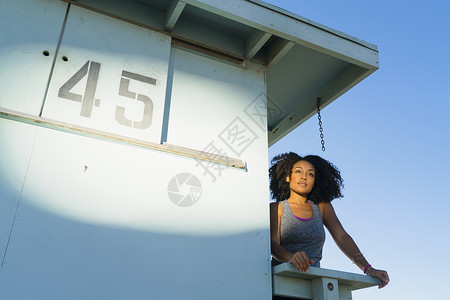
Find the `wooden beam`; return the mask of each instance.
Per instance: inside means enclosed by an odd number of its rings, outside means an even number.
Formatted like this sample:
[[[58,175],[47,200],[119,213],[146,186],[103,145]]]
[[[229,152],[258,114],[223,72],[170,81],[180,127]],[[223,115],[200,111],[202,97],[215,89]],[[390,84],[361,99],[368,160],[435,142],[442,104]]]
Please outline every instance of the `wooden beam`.
[[[287,40],[281,39],[280,40],[275,42],[268,50],[267,60],[266,62],[267,66],[270,66],[275,64],[283,58],[295,44],[296,43]]]
[[[246,25],[264,32],[267,32],[279,37],[296,43],[357,65],[370,69],[378,69],[378,51],[376,46],[346,34],[281,9],[258,0],[229,0],[225,1],[209,0],[183,0],[188,4],[211,12]]]
[[[170,32],[172,31],[181,14],[183,10],[186,5],[186,3],[180,0],[173,0],[166,14],[166,16],[164,28],[165,31]]]
[[[20,112],[0,108],[0,118],[2,118],[29,124],[51,129],[79,135],[122,144],[135,146],[179,155],[192,158],[199,160],[207,161],[240,169],[246,169],[246,163],[238,159],[214,154],[193,149],[169,144],[159,144],[132,138],[107,132],[54,120],[36,116]]]
[[[249,36],[247,38],[245,42],[246,42],[246,50],[245,58],[250,60],[254,57],[269,39],[272,35],[272,34],[265,32],[257,30]]]

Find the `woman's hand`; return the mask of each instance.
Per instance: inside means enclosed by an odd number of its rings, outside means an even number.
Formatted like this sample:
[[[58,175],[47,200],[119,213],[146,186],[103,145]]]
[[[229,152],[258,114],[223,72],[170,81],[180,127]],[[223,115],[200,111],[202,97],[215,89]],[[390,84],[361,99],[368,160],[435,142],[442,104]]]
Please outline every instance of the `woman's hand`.
[[[298,252],[292,255],[288,262],[292,263],[300,272],[305,272],[309,270],[310,266],[310,264],[313,264],[314,262],[313,260],[309,259],[305,252],[301,251],[303,252]]]
[[[379,278],[381,281],[381,285],[380,283],[379,288],[382,288],[386,286],[389,282],[389,277],[387,272],[383,270],[378,270],[371,267],[369,267],[366,272],[366,274],[376,278]]]

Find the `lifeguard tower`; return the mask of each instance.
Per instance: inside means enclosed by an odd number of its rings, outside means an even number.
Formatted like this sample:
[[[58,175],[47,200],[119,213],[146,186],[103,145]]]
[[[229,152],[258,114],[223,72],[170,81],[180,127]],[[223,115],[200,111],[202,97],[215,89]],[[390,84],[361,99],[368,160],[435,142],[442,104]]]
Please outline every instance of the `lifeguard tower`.
[[[0,6],[0,299],[270,299],[275,294],[307,299],[350,299],[352,290],[375,285],[377,281],[367,276],[321,269],[299,274],[286,263],[271,270],[270,259],[268,165],[268,147],[315,114],[318,98],[322,109],[379,68],[377,47],[258,0],[1,0]]]

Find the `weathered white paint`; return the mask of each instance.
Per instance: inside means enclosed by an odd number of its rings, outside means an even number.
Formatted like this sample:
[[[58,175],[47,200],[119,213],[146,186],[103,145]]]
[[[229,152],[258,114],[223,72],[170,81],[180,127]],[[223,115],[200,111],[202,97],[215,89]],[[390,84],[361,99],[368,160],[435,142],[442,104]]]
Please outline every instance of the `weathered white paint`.
[[[102,0],[64,0],[75,5],[79,5],[158,31],[165,32],[173,37],[172,43],[225,61],[245,67],[248,59],[269,66],[266,78],[268,97],[273,100],[270,109],[274,109],[269,120],[269,145],[273,144],[315,113],[316,98],[320,97],[323,108],[375,71],[378,67],[378,53],[377,46],[258,0],[238,0],[222,1],[200,0],[186,0],[178,3],[185,6],[178,18],[170,18],[174,28],[164,28],[167,16],[171,16],[174,1],[168,2],[149,0],[142,2],[117,1],[113,7]],[[302,110],[301,114],[289,115],[286,127],[285,117],[293,110]],[[347,72],[346,67],[359,70],[357,72]],[[328,92],[333,85],[333,94]]]
[[[16,110],[36,115],[40,112],[50,74],[51,67],[53,62],[66,10],[68,5],[58,0],[41,1],[25,0],[1,0],[0,5],[0,87],[1,93],[0,106],[7,109]],[[43,55],[44,50],[48,52],[48,56]]]
[[[233,141],[231,137],[230,143],[236,143],[236,152],[232,149],[226,150],[230,157],[234,157],[247,159],[251,155],[246,155],[244,151],[240,157],[241,148],[239,144],[248,138],[252,140],[248,147],[265,147],[267,138],[266,129],[258,127],[261,118],[266,119],[266,112],[262,111],[258,116],[254,111],[254,107],[257,103],[258,97],[265,94],[264,67],[258,64],[249,63],[245,69],[230,65],[188,52],[173,48],[171,58],[171,63],[173,70],[173,87],[171,91],[170,121],[168,127],[168,143],[187,147],[195,149],[202,150],[211,142],[219,143],[220,148],[226,147],[224,139],[230,134],[236,133],[244,130],[241,140]],[[233,122],[236,118],[240,119],[239,123],[245,126],[237,128],[233,127]],[[204,120],[199,123],[195,120]],[[248,112],[255,113],[250,116]]]
[[[14,225],[15,214],[21,198],[22,189],[31,156],[37,128],[24,124],[10,121],[0,118],[0,265],[2,265],[5,254],[12,229]]]
[[[312,113],[313,95],[323,97],[326,105],[378,67],[376,48],[305,20],[267,7],[256,1],[236,1],[185,0],[169,4],[164,11],[145,2],[107,1],[8,0],[0,2],[0,58],[7,63],[0,71],[0,109],[0,299],[272,299],[268,205],[267,144],[280,138]],[[230,168],[207,159],[186,155],[191,149],[244,161],[246,168]],[[294,76],[287,83],[281,74],[297,71],[296,64],[305,60],[314,65],[316,72]],[[149,146],[163,141],[169,143],[156,147],[136,147],[120,139],[131,141],[144,140]],[[280,113],[272,121],[266,110],[269,105],[277,105]],[[267,118],[279,130],[268,137]],[[268,105],[268,94],[272,91],[282,98]],[[348,297],[352,286],[345,283],[339,290]],[[283,83],[296,87],[283,94]],[[313,292],[302,289],[297,295]],[[302,86],[304,78],[312,85]],[[255,61],[243,61],[245,55]],[[85,134],[74,134],[79,129]]]
[[[151,141],[159,141],[163,130],[164,105],[169,103],[170,113],[166,114],[167,142],[216,154],[210,142],[224,150],[231,156],[245,160],[248,168],[244,170],[152,149],[140,148],[63,131],[21,122],[16,118],[0,118],[0,186],[2,215],[0,241],[2,263],[0,271],[0,298],[11,299],[201,299],[205,298],[226,299],[248,298],[271,299],[271,289],[268,210],[267,147],[266,129],[258,124],[265,115],[255,116],[252,104],[264,105],[265,66],[251,63],[246,69],[221,63],[206,57],[170,48],[170,37],[72,5],[69,12],[63,38],[52,75],[43,113],[44,118],[89,129]],[[149,96],[154,104],[152,126],[144,133],[137,133],[138,128],[123,128],[115,122],[115,109],[119,105],[126,107],[128,119],[138,121],[144,109],[134,106],[136,100],[118,96],[123,70],[156,79],[157,85],[131,80],[128,90]],[[196,177],[201,184],[199,197],[194,205],[187,207],[178,206],[171,201],[171,194],[184,195],[192,192],[192,187],[184,184],[170,194],[173,179],[184,172]],[[81,115],[88,77],[92,68],[98,68],[99,74],[93,102],[100,98],[100,104],[92,107],[91,116]],[[61,98],[60,88],[81,69],[80,75]],[[67,98],[74,94],[82,95],[79,102]]]
[[[16,214],[10,213],[16,220],[0,276],[0,289],[3,297],[16,296],[20,299],[45,296],[49,298],[82,299],[146,299],[152,296],[165,299],[214,297],[220,299],[257,296],[261,299],[269,299],[270,283],[267,202],[267,181],[263,168],[253,164],[265,165],[267,153],[255,153],[249,173],[226,168],[214,182],[194,160],[106,142],[39,127],[28,171],[17,181],[25,183],[20,196],[20,205]],[[195,206],[185,208],[175,206],[167,196],[168,184],[173,177],[184,172],[190,172],[202,181],[202,196]],[[251,260],[241,253],[252,253]],[[172,271],[166,272],[167,265],[172,267]],[[15,155],[11,153],[5,159]]]
[[[51,81],[42,116],[48,118],[62,121],[153,142],[159,142],[161,137],[163,113],[170,48],[170,37],[78,7],[72,6],[69,13],[66,26]],[[63,86],[84,66],[86,70],[83,77],[78,80],[73,79],[74,84],[68,86],[69,92],[79,95],[79,102],[61,97],[60,93]],[[93,79],[89,82],[95,89],[95,94],[88,99],[88,93],[87,80],[96,66],[98,74],[98,79]],[[83,114],[83,107],[90,102],[92,108],[86,108]],[[129,86],[123,86],[122,90],[129,91],[120,93],[120,87],[128,82]],[[143,79],[135,79],[139,74]],[[147,123],[140,126],[140,122]],[[153,80],[148,83],[144,80]]]

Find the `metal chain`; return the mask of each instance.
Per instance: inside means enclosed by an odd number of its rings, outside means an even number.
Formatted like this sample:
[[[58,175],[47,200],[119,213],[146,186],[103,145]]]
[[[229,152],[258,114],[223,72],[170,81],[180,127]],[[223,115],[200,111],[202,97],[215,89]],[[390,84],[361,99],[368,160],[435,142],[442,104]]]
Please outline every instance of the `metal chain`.
[[[317,108],[318,120],[320,136],[321,139],[322,151],[325,151],[325,146],[323,130],[322,125],[322,121],[320,111],[320,102],[321,98],[317,98]]]

